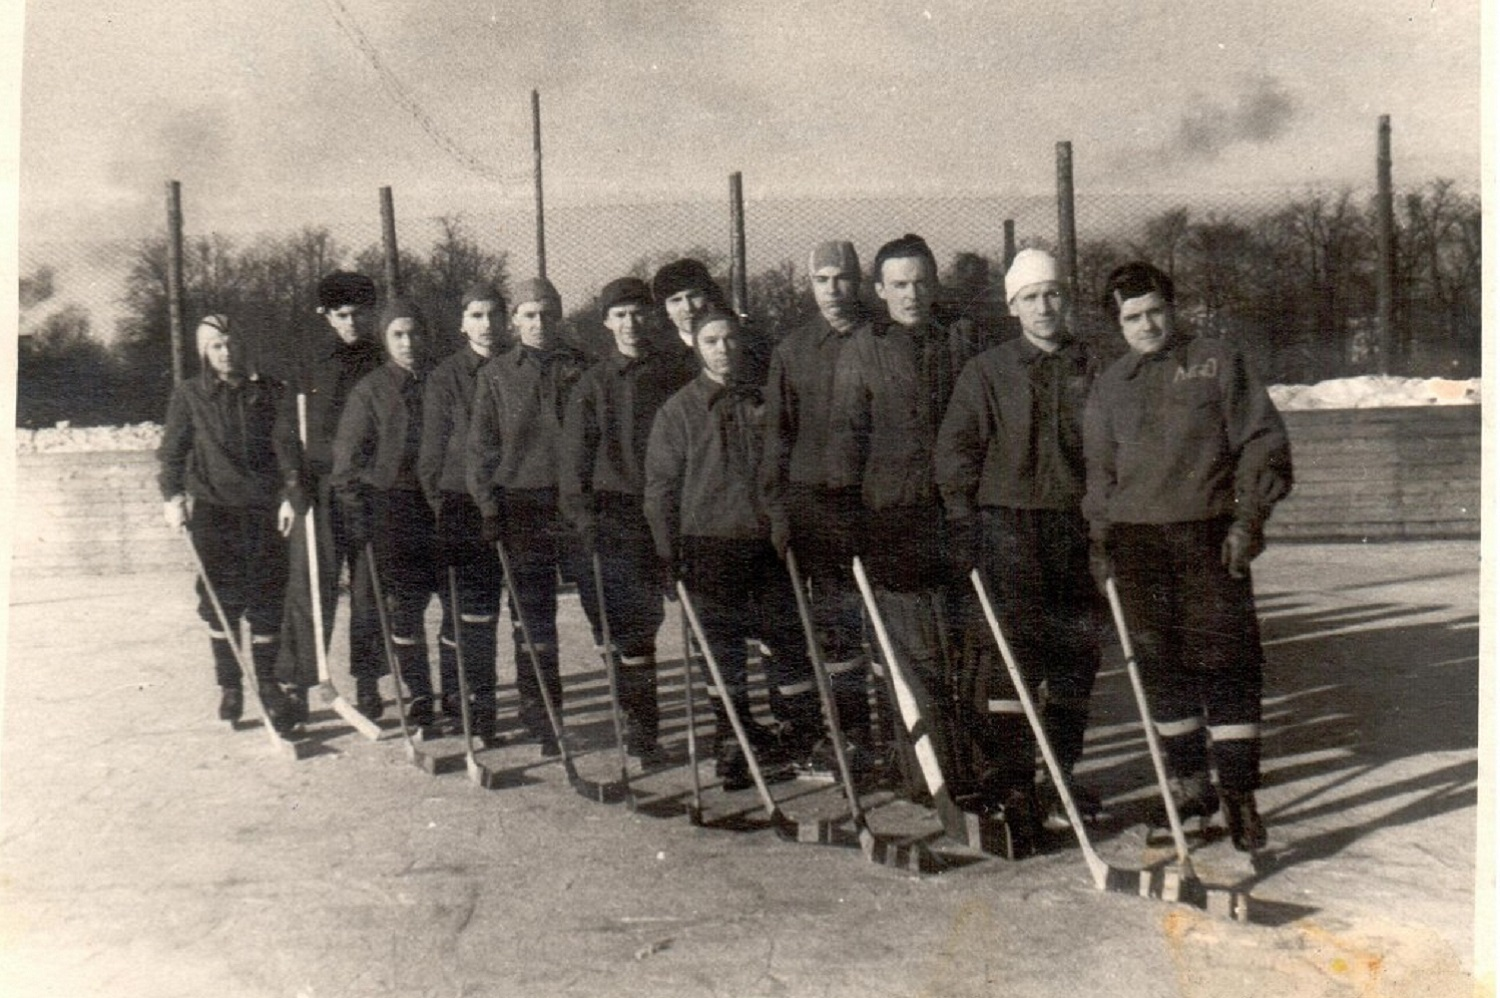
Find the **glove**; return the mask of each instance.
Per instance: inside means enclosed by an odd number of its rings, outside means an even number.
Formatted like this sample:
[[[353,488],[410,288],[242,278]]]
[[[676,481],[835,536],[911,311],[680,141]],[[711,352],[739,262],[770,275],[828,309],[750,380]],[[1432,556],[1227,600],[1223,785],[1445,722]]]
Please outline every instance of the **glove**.
[[[658,558],[658,581],[663,595],[670,601],[677,601],[678,595],[676,587],[677,573],[674,566],[673,559],[667,558]]]
[[[1101,538],[1091,538],[1089,546],[1088,558],[1089,564],[1089,571],[1099,592],[1103,594],[1107,589],[1107,583],[1114,573],[1112,559],[1108,551],[1106,541]]]
[[[177,531],[183,529],[189,520],[190,516],[185,495],[180,494],[167,499],[163,505],[164,520],[170,530]]]
[[[293,512],[296,516],[306,515],[311,505],[306,492],[299,482],[287,484],[284,494],[284,502],[290,505]]]
[[[481,538],[487,544],[492,545],[501,540],[503,532],[503,519],[498,515],[484,515],[481,526]]]
[[[778,558],[785,560],[791,537],[789,522],[783,517],[773,517],[771,524],[770,541],[777,554]]]
[[[973,515],[947,520],[946,555],[949,570],[955,579],[965,579],[979,562],[980,548],[978,525]]]
[[[1236,520],[1230,526],[1221,547],[1221,561],[1232,578],[1243,579],[1248,577],[1250,562],[1264,550],[1264,540],[1262,531],[1245,521]]]
[[[373,527],[367,503],[363,496],[343,496],[340,502],[342,525],[345,538],[350,548],[356,551],[362,550],[373,540]]]
[[[597,547],[597,526],[594,517],[590,516],[581,520],[577,525],[576,530],[582,550],[586,553],[593,553]]]
[[[284,499],[278,508],[277,521],[277,529],[282,537],[289,537],[298,515],[290,499]]]

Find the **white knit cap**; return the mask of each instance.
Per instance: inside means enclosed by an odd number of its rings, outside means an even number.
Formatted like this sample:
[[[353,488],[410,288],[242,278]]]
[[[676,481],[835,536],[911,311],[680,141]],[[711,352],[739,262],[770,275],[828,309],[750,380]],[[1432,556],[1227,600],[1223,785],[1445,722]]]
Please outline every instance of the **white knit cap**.
[[[1043,250],[1028,248],[1018,252],[1005,276],[1005,290],[1007,302],[1011,302],[1022,289],[1030,285],[1047,281],[1062,282],[1062,274],[1057,261],[1051,254]]]

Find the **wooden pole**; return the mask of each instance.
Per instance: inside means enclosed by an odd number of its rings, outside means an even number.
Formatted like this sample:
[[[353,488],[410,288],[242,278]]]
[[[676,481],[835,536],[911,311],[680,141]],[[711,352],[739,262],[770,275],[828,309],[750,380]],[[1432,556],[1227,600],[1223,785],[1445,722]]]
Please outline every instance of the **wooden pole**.
[[[544,209],[541,125],[539,91],[532,89],[531,101],[533,132],[534,184],[537,276],[546,278],[547,272]]]
[[[1390,117],[1382,114],[1378,119],[1377,180],[1376,210],[1377,226],[1377,250],[1376,325],[1379,373],[1386,376],[1391,373],[1396,352],[1394,321],[1395,250]]]
[[[1077,300],[1078,282],[1072,149],[1070,141],[1061,141],[1056,144],[1057,193],[1058,207],[1058,251],[1059,261],[1068,279],[1071,300]]]
[[[384,276],[387,298],[400,294],[401,288],[400,265],[393,202],[392,188],[388,186],[379,188],[383,246],[384,252]]]
[[[1003,223],[1003,250],[1002,269],[1008,271],[1017,251],[1016,246],[1015,223],[1014,219],[1005,219]]]
[[[734,171],[730,176],[731,246],[731,284],[732,306],[736,314],[745,315],[748,308],[748,298],[746,268],[746,244],[744,218],[744,208],[741,171]]]
[[[166,184],[168,233],[167,244],[167,296],[172,373],[174,384],[181,382],[186,375],[185,366],[186,355],[183,244],[183,219],[181,205],[181,183],[170,179]]]

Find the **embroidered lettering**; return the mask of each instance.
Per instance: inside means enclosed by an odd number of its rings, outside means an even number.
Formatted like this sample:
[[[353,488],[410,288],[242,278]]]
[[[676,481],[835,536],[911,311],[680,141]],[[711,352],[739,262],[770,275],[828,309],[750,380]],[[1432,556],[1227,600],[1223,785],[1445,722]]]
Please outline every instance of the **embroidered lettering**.
[[[1217,359],[1211,357],[1200,363],[1189,367],[1178,367],[1174,377],[1174,382],[1180,382],[1195,379],[1214,379],[1217,375]]]

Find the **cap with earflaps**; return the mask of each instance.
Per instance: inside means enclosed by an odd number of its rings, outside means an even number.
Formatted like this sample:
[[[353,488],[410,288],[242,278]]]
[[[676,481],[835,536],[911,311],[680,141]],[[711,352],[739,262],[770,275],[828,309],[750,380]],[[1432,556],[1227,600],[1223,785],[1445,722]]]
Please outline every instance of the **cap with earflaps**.
[[[546,277],[533,277],[520,282],[516,289],[511,305],[512,309],[517,308],[524,303],[533,302],[551,303],[561,307],[561,298],[556,288]]]
[[[494,284],[482,281],[477,281],[466,286],[461,293],[459,304],[461,309],[467,309],[468,305],[476,301],[489,301],[499,303],[503,310],[506,300],[504,296]]]
[[[325,310],[333,310],[349,305],[373,307],[376,301],[376,288],[372,279],[363,274],[341,270],[330,273],[321,279],[318,286],[319,307]]]
[[[598,297],[598,302],[601,318],[606,316],[611,308],[617,305],[629,302],[634,302],[649,306],[652,301],[651,289],[642,280],[632,277],[624,277],[609,282],[601,291]]]
[[[1013,301],[1018,293],[1027,286],[1048,281],[1061,282],[1063,278],[1061,269],[1056,259],[1047,251],[1031,248],[1026,248],[1017,253],[1006,273],[1004,281],[1007,302]]]
[[[860,274],[860,266],[858,256],[852,243],[845,240],[819,242],[811,251],[809,259],[809,273],[815,273],[829,267],[836,267],[839,273],[857,278]]]
[[[652,278],[651,288],[654,299],[658,304],[663,303],[669,298],[684,291],[697,290],[705,292],[711,296],[718,297],[718,289],[707,268],[701,261],[690,258],[683,258],[662,266]]]

